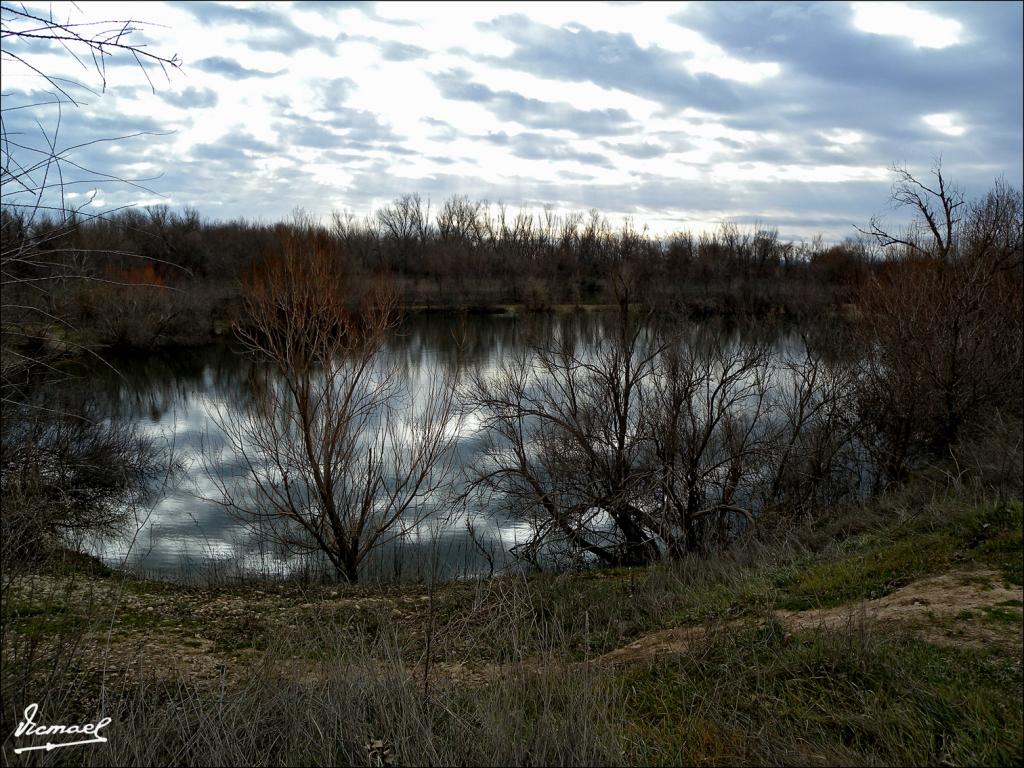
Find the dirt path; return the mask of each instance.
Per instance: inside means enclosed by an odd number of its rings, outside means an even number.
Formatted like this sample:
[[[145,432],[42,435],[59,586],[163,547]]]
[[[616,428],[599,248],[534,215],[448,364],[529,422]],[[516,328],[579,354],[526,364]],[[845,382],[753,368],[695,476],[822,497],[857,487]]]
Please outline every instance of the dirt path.
[[[311,611],[326,620],[326,611],[385,611],[392,621],[416,628],[416,612],[426,598],[407,591],[381,597],[362,595],[344,597],[335,592],[307,595],[302,602],[296,596],[246,592],[210,595],[198,603],[194,595],[173,592],[137,594],[109,582],[83,584],[95,605],[117,605],[121,621],[112,632],[104,630],[89,639],[105,652],[91,654],[85,672],[116,677],[133,664],[161,677],[211,682],[242,675],[260,652],[243,644],[231,651],[258,624],[253,617],[275,617],[282,627],[294,628],[306,620]],[[795,611],[777,609],[772,613],[790,632],[867,625],[897,626],[931,642],[1020,649],[1022,589],[1006,587],[996,571],[959,571],[917,580],[883,597],[829,608]],[[585,662],[568,662],[561,658],[530,656],[505,664],[459,658],[459,652],[431,665],[430,676],[474,685],[515,673],[552,667],[571,669],[581,664],[604,665],[634,664],[686,652],[706,638],[758,622],[756,616],[731,621],[666,629],[645,634],[632,642]],[[56,605],[71,601],[72,595],[42,581],[32,584],[36,596],[52,593],[49,603]],[[316,666],[294,659],[287,662],[312,674]],[[409,669],[417,678],[423,675],[422,661]],[[111,658],[126,662],[114,668],[108,664]]]
[[[909,629],[933,642],[987,645],[1007,639],[1011,627],[986,624],[976,620],[985,610],[1005,606],[1019,614],[1022,597],[1022,589],[1002,587],[1000,575],[990,570],[952,573],[916,581],[884,597],[830,608],[795,611],[778,610],[773,613],[791,630],[834,629],[859,623],[897,625]],[[712,633],[741,625],[741,620],[718,626],[698,626],[663,630],[646,635],[629,644],[598,657],[595,662],[610,664],[634,663],[660,656],[685,652],[695,641]],[[1020,641],[1019,624],[1015,622],[1016,641]]]
[[[849,604],[833,608],[798,611],[777,611],[779,617],[796,628],[809,628],[814,627],[833,628],[846,622],[852,616],[860,614],[873,621],[892,621],[903,622],[935,616],[950,615],[955,616],[965,611],[974,611],[1016,600],[1021,601],[1023,592],[1018,588],[1009,589],[999,584],[1002,580],[998,573],[987,571],[954,572],[913,582],[886,596],[857,604]]]

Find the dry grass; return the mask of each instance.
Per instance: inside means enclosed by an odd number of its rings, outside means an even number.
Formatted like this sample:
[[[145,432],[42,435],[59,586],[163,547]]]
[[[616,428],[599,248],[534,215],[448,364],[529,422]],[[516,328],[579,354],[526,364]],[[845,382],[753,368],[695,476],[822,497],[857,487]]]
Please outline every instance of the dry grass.
[[[418,586],[344,588],[283,583],[188,590],[113,574],[34,575],[4,592],[3,654],[4,764],[368,764],[367,744],[405,764],[1015,764],[1022,760],[1022,680],[1019,650],[1021,634],[1020,586],[1021,506],[956,495],[915,500],[912,515],[892,513],[910,497],[889,497],[882,524],[871,514],[832,520],[837,536],[818,531],[776,547],[753,547],[722,558],[658,567],[453,583],[429,592]],[[27,702],[38,701],[43,722],[83,722],[110,715],[109,744],[14,757],[11,733]],[[945,594],[960,601],[946,611]]]

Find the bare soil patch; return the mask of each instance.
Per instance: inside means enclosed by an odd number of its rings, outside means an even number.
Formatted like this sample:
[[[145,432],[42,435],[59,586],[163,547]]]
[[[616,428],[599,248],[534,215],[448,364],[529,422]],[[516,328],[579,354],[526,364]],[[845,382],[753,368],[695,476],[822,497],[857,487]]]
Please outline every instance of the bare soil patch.
[[[773,614],[790,630],[826,629],[833,630],[863,623],[896,625],[912,630],[927,640],[937,642],[983,645],[1012,643],[1019,646],[1021,639],[1020,604],[1024,595],[1021,588],[1004,586],[1001,576],[993,571],[961,571],[915,581],[884,597],[830,608],[795,611],[778,610]],[[667,655],[684,653],[696,642],[714,632],[742,625],[743,621],[736,621],[715,627],[705,625],[668,629],[651,633],[597,658],[595,662],[609,664],[636,663]],[[983,622],[984,611],[998,606],[1010,606],[1006,610],[1017,615],[1018,621],[1003,625]]]

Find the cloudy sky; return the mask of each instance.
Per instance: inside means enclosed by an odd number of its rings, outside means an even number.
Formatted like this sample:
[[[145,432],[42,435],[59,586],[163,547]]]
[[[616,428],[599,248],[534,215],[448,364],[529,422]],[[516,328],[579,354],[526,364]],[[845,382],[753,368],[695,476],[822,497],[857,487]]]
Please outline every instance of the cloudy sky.
[[[884,214],[894,161],[924,173],[939,155],[947,172],[971,193],[982,192],[998,175],[1019,186],[1022,174],[1022,3],[705,3],[658,4],[462,3],[80,3],[76,8],[53,3],[53,15],[79,22],[132,18],[149,24],[130,39],[183,61],[169,79],[150,68],[155,94],[133,59],[115,56],[108,64],[105,91],[95,73],[60,48],[5,39],[3,46],[45,72],[91,87],[95,93],[67,84],[80,106],[62,105],[58,147],[142,132],[148,135],[81,146],[69,155],[83,167],[144,181],[145,189],[104,181],[68,166],[76,200],[97,210],[128,204],[192,205],[211,218],[281,219],[298,207],[319,214],[343,208],[362,216],[404,192],[417,192],[436,203],[455,193],[515,206],[602,209],[614,222],[628,216],[656,231],[710,228],[723,221],[774,223],[785,237],[845,237],[876,212]],[[12,108],[47,100],[50,87],[7,56],[2,75],[4,128],[25,147],[53,135],[57,107]]]

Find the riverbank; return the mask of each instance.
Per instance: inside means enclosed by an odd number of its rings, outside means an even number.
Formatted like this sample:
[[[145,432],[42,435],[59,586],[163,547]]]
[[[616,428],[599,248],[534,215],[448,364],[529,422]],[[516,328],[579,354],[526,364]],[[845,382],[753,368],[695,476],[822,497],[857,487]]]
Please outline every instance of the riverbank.
[[[838,510],[778,542],[752,542],[729,555],[648,568],[510,577],[437,585],[314,585],[283,581],[189,589],[78,564],[38,570],[4,588],[4,731],[12,733],[17,702],[39,701],[42,714],[55,722],[102,713],[113,717],[108,744],[91,752],[63,750],[60,759],[71,763],[365,764],[389,753],[403,764],[679,764],[1015,764],[1022,759],[1021,589],[1022,503],[924,480],[861,509]]]
[[[35,313],[21,321],[11,320],[28,341],[24,351],[41,348],[55,353],[106,350],[186,349],[206,345],[231,334],[232,325],[238,320],[242,305],[239,282],[222,280],[162,285],[139,284],[83,286],[59,299],[61,323],[41,322]],[[786,320],[846,320],[858,314],[847,293],[838,294],[821,286],[793,282],[768,280],[752,284],[745,281],[660,285],[658,295],[637,294],[660,313],[696,320],[716,318],[732,321],[771,318]],[[392,285],[409,315],[425,314],[530,316],[598,311],[614,308],[605,289],[582,296],[569,297],[553,286],[538,293],[492,285],[488,280],[486,289],[471,282],[453,287],[420,280],[396,280]],[[358,297],[368,288],[354,290]]]

